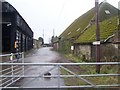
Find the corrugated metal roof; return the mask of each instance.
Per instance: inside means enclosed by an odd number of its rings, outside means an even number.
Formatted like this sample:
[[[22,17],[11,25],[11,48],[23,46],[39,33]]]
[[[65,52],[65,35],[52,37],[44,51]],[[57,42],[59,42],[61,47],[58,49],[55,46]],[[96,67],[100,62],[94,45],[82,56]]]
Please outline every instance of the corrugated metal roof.
[[[5,0],[0,0],[0,2],[8,2]]]

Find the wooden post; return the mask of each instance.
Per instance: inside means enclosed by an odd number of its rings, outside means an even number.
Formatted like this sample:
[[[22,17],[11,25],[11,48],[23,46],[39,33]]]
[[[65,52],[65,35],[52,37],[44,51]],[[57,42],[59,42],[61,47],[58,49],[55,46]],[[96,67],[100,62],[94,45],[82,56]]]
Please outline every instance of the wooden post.
[[[100,33],[99,20],[99,0],[95,0],[95,4],[96,14],[96,41],[100,42]],[[96,44],[96,62],[100,62],[100,44]],[[96,72],[99,73],[100,73],[100,65],[96,65]]]

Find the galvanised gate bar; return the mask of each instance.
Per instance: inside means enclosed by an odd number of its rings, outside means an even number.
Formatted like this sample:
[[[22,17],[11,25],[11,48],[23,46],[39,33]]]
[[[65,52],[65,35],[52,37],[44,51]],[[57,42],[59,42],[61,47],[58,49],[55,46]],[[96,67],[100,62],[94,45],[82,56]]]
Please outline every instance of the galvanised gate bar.
[[[15,87],[11,86],[14,85],[15,82],[21,79],[26,78],[33,78],[33,80],[29,81],[29,83],[35,80],[36,79],[48,77],[50,78],[54,78],[58,79],[58,83],[57,86],[50,86],[42,87],[42,86],[38,88],[91,88],[89,87],[94,88],[101,88],[99,87],[108,88],[113,87],[118,88],[120,87],[120,83],[118,82],[119,83],[110,84],[104,85],[106,84],[101,85],[95,84],[94,82],[94,84],[90,81],[84,78],[87,77],[105,77],[114,76],[120,78],[120,74],[119,73],[113,74],[112,73],[108,74],[89,74],[79,75],[75,73],[64,66],[73,66],[90,65],[118,65],[119,67],[120,63],[120,62],[108,62],[92,63],[24,63],[24,53],[21,53],[21,58],[19,58],[19,63],[17,62],[16,64],[16,60],[13,60],[13,56],[17,54],[17,53],[15,54],[10,54],[4,55],[0,55],[0,57],[3,57],[10,56],[10,60],[11,60],[10,62],[6,62],[0,63],[1,68],[2,67],[6,66],[5,67],[9,66],[8,68],[2,69],[0,72],[1,72],[0,79],[1,77],[1,82],[0,87],[3,88],[30,88],[28,87],[24,87],[26,86],[22,87],[22,86]],[[34,74],[26,75],[24,74],[26,70],[25,69],[26,66],[41,66],[39,67],[44,66],[54,66],[48,69],[50,70],[48,70],[41,74],[35,75]],[[60,79],[62,78],[77,78],[87,83],[87,85],[85,84],[86,85],[72,86],[61,86],[60,83]],[[46,76],[44,74],[53,70],[57,68],[58,70],[58,75],[54,75]],[[70,75],[61,75],[60,73],[60,69],[63,69],[70,73]],[[5,73],[3,72],[8,71]],[[18,68],[15,68],[16,67]],[[5,79],[7,80],[4,80]]]
[[[2,65],[1,67],[0,65],[0,70],[1,68],[0,73],[1,76],[8,75],[24,75],[24,66],[19,66],[15,65],[7,66]],[[0,61],[1,59],[2,61],[2,63],[15,63],[17,63],[15,62],[20,63],[24,63],[24,53],[23,52],[21,53],[16,53],[12,54],[14,53],[8,54],[0,55]],[[2,77],[0,79],[0,87],[5,86],[6,87],[12,84],[21,79],[20,77],[16,78],[12,78]],[[16,59],[16,55],[19,55],[19,59]],[[2,60],[3,59],[4,59],[4,58],[8,60],[3,60]]]

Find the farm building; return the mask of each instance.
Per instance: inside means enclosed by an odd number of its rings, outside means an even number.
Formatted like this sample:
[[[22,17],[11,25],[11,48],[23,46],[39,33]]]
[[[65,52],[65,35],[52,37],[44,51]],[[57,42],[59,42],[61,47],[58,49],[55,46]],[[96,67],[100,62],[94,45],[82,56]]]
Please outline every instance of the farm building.
[[[0,62],[4,63],[7,62],[12,63],[16,62],[19,63],[23,63],[24,61],[23,56],[24,58],[24,53],[20,53],[28,51],[33,48],[33,32],[26,22],[18,12],[12,5],[7,2],[3,0],[0,0],[0,56]],[[13,65],[15,66],[7,66],[1,65],[0,68],[1,68],[0,73],[2,75],[22,75],[23,71],[24,67],[23,69],[22,66]],[[14,81],[15,82],[21,79],[21,78],[17,77],[19,78],[0,78],[0,86],[5,86],[9,84],[10,86],[10,82],[12,85]],[[13,53],[18,53],[16,54],[11,54]]]
[[[44,41],[42,37],[39,37],[37,41],[37,39],[33,39],[33,47],[34,49],[38,49],[41,48],[44,43]]]
[[[71,46],[74,46],[74,51],[73,49],[74,55],[75,55],[83,59],[88,59],[86,60],[94,59],[96,53],[95,50],[96,46],[92,45],[94,44],[92,43],[96,41],[96,33],[95,16],[95,7],[94,7],[84,14],[75,20],[60,36],[61,40],[61,44],[60,48],[63,52],[67,53],[71,53]],[[119,10],[113,6],[106,2],[103,2],[99,4],[99,15],[100,33],[100,40],[101,46],[100,44],[101,50],[101,57],[105,59],[110,56],[113,58],[115,58],[120,50],[120,40],[119,36],[118,21],[118,12]],[[59,43],[54,43],[54,45],[58,44]]]
[[[1,16],[2,20],[1,24],[2,26],[2,51],[3,53],[14,52],[12,53],[18,52],[22,52],[27,51],[33,48],[33,32],[29,26],[19,13],[12,5],[5,1],[2,1],[2,18]]]

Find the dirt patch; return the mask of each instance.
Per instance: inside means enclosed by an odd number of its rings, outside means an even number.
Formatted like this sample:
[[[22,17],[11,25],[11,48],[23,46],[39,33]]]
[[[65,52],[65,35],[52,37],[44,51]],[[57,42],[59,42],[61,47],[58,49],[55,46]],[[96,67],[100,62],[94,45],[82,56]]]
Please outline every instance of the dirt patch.
[[[63,66],[65,67],[72,71],[73,72],[78,74],[79,73],[80,74],[86,71],[86,70],[80,68],[80,66]],[[57,61],[57,63],[73,63],[75,62],[71,62],[73,61],[67,58],[62,55],[60,55],[61,59],[60,57]]]

